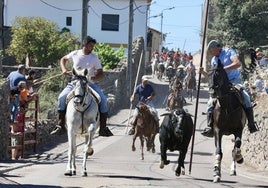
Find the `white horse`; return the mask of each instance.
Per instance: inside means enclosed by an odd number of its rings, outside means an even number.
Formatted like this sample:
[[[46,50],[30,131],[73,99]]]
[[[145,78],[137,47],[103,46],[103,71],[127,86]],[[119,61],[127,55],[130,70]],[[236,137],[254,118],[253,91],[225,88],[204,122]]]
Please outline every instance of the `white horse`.
[[[66,99],[70,99],[67,106],[66,116],[66,120],[68,135],[68,141],[69,145],[68,152],[68,159],[67,168],[64,175],[69,176],[76,175],[76,166],[75,162],[76,150],[76,136],[79,134],[85,136],[84,148],[83,153],[83,165],[82,163],[83,176],[87,176],[86,165],[86,161],[88,156],[93,154],[94,151],[92,147],[92,141],[96,130],[99,126],[99,115],[98,104],[95,98],[91,93],[86,76],[88,72],[86,68],[83,75],[78,75],[73,68],[73,72],[75,76],[75,86]]]
[[[157,53],[152,60],[151,66],[152,70],[152,77],[154,78],[155,75],[157,75],[157,67],[159,63],[159,58]]]

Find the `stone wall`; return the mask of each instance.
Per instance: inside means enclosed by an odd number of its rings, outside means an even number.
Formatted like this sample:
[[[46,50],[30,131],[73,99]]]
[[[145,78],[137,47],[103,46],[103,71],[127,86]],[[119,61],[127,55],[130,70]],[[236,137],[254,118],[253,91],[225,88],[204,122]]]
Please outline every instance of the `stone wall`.
[[[9,111],[8,112],[9,106],[9,83],[4,80],[6,79],[2,79],[1,81],[0,79],[0,105],[1,103],[0,112],[0,160],[7,159],[7,154],[8,152],[7,147],[9,143],[8,133],[9,133]]]
[[[268,100],[268,96],[266,93],[265,95],[261,95],[257,97],[258,105],[254,108],[255,120],[259,128],[259,131],[253,134],[250,134],[247,128],[245,128],[243,133],[242,148],[242,152],[245,159],[246,164],[251,166],[261,171],[268,171],[268,112],[267,108]]]

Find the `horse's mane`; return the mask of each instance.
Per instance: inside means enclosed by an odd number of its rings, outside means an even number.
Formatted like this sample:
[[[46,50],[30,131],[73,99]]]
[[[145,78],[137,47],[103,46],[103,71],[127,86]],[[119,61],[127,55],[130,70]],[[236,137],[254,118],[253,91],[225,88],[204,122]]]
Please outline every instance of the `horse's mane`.
[[[150,114],[151,114],[151,113],[147,105],[145,104],[141,104],[140,107],[140,112],[145,115]]]

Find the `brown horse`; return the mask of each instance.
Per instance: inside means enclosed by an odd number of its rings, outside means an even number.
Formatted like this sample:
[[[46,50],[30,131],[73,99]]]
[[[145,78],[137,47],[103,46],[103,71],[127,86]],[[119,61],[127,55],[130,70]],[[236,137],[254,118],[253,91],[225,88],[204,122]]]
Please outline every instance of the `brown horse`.
[[[219,182],[221,177],[221,163],[223,154],[222,151],[222,136],[234,134],[234,146],[232,151],[232,155],[233,159],[231,167],[230,175],[236,175],[236,163],[243,163],[243,157],[241,153],[242,135],[243,129],[246,122],[246,117],[241,100],[239,96],[239,92],[229,82],[226,72],[223,67],[223,66],[219,60],[212,73],[212,82],[211,84],[217,98],[215,106],[213,115],[214,123],[213,125],[214,129],[214,134],[216,150],[216,155],[214,165],[214,182]]]
[[[144,154],[143,150],[144,146],[144,140],[146,140],[147,151],[153,150],[152,151],[152,153],[155,153],[155,146],[154,142],[156,133],[156,126],[158,126],[153,115],[152,114],[149,108],[146,104],[142,103],[141,103],[136,107],[138,110],[137,122],[135,128],[135,132],[133,136],[132,148],[132,152],[136,150],[135,143],[136,138],[138,137],[140,138],[141,150],[141,159],[144,160]]]

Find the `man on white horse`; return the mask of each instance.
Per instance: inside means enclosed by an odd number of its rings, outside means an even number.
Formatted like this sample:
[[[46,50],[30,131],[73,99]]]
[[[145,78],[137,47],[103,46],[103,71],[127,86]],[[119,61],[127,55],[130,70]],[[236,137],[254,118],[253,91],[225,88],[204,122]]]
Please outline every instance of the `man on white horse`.
[[[191,76],[194,77],[196,76],[195,70],[197,69],[195,67],[192,60],[190,60],[188,64],[186,66],[185,70],[187,74],[185,78],[185,82],[191,78]]]
[[[90,87],[98,93],[101,99],[99,104],[100,116],[100,123],[99,136],[113,136],[112,132],[107,127],[106,123],[108,115],[108,106],[106,97],[102,91],[94,82],[95,81],[100,79],[104,77],[104,74],[101,63],[97,55],[91,52],[96,44],[96,40],[89,36],[88,36],[83,40],[82,49],[73,51],[61,58],[60,63],[61,70],[63,75],[67,75],[71,74],[67,70],[66,65],[68,60],[72,59],[73,63],[73,68],[79,67],[82,69],[88,69],[88,73],[90,80]],[[59,119],[58,123],[50,134],[54,135],[55,134],[62,134],[66,132],[65,123],[65,118],[67,103],[66,105],[66,100],[67,96],[75,86],[75,81],[71,81],[60,94],[58,98],[58,109]]]
[[[151,84],[149,84],[149,80],[148,80],[147,76],[143,76],[142,79],[142,83],[138,85],[130,98],[130,102],[133,103],[135,96],[138,96],[139,98],[139,104],[140,102],[144,103],[149,106],[149,108],[153,116],[154,116],[155,122],[157,126],[157,131],[159,131],[159,122],[158,113],[152,101],[152,100],[156,95],[155,91]],[[135,131],[135,127],[137,120],[138,110],[136,107],[133,114],[133,118],[131,124],[132,124],[132,128],[130,129],[128,133],[129,135],[133,135]]]

